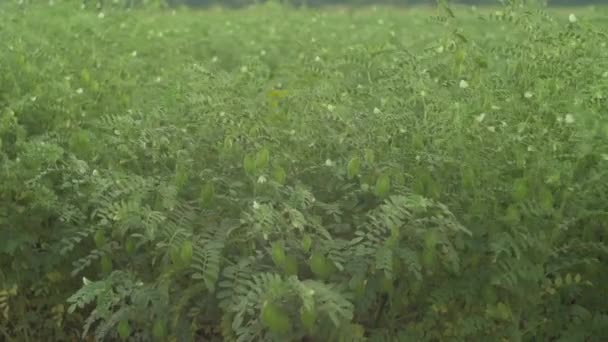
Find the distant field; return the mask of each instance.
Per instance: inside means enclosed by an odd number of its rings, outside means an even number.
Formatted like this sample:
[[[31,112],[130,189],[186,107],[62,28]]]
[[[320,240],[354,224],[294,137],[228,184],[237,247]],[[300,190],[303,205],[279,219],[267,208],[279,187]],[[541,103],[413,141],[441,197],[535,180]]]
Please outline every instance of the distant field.
[[[110,1],[105,8],[81,7],[74,1],[3,3],[0,7],[0,236],[0,341],[467,341],[608,341],[608,8],[455,8],[451,10],[424,8],[382,8],[303,10],[267,5],[235,10],[163,10],[153,6],[125,9],[125,1]]]

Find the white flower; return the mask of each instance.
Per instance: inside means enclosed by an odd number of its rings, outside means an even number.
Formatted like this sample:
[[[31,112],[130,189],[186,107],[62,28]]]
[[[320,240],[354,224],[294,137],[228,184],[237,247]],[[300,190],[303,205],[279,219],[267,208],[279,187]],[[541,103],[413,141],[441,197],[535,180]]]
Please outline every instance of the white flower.
[[[96,169],[95,168],[92,172],[92,176],[97,177],[98,175],[98,170]]]
[[[524,93],[524,97],[528,99],[533,97],[533,93],[529,91],[527,91]]]
[[[258,208],[259,210],[260,206],[258,202],[257,201],[253,201],[253,209],[257,210]]]
[[[422,90],[420,93],[421,96],[424,97],[427,95],[426,91]]]
[[[82,88],[78,88],[77,90],[76,88],[76,93],[78,94],[82,94],[83,93],[83,89]]]
[[[382,111],[378,108],[376,106],[373,110],[373,113],[376,114],[380,114],[381,112]]]
[[[465,80],[461,80],[459,83],[459,87],[463,89],[465,89],[469,87],[469,85],[467,81]]]
[[[131,54],[132,57],[136,57],[137,55],[137,51],[133,51]]]
[[[480,115],[476,116],[475,120],[480,123],[483,121],[486,115],[486,113],[481,113]]]
[[[327,108],[330,112],[333,112],[335,108],[335,106],[330,104],[329,105],[328,103]]]
[[[326,166],[330,167],[334,165],[334,162],[330,159],[326,159],[325,164]]]
[[[83,284],[86,285],[90,284],[91,282],[90,280],[83,276],[82,279]]]
[[[443,53],[444,49],[444,47],[442,45],[438,47],[437,46],[436,51],[438,53]]]
[[[98,15],[99,20],[100,19],[103,19],[105,16],[106,15],[102,12],[101,11]]]
[[[571,114],[566,114],[564,118],[565,123],[570,124],[574,123],[575,120],[573,115]]]
[[[318,56],[315,57],[315,62],[321,62],[321,58]]]
[[[577,17],[575,16],[576,15],[571,13],[568,18],[570,23],[574,23],[577,22]]]
[[[267,182],[267,178],[263,175],[259,176],[259,177],[257,181],[257,183],[262,184],[266,183]]]
[[[37,98],[36,96],[32,96],[31,98],[30,96],[30,100],[33,102],[34,102],[38,99]]]

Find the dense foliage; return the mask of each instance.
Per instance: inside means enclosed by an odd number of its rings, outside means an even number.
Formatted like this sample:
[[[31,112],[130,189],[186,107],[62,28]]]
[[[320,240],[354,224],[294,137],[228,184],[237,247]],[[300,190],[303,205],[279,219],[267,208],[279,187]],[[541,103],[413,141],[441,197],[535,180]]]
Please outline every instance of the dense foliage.
[[[605,13],[577,13],[578,17],[515,5],[490,13],[439,7],[436,12],[377,10],[313,12],[268,5],[239,11],[177,12],[150,7],[125,10],[124,1],[102,7],[57,0],[50,3],[13,2],[0,6],[0,90],[0,338],[4,341],[67,341],[80,339],[148,341],[608,341],[608,40]]]

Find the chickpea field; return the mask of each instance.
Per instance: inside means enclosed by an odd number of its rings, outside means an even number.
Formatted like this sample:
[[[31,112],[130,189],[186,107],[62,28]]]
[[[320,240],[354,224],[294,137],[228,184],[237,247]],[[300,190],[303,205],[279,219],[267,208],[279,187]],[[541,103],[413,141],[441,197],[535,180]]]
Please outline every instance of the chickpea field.
[[[238,9],[171,7],[120,0],[97,6],[95,1],[18,1],[0,2],[0,331],[0,342],[68,341],[353,341],[608,342],[608,7],[543,8],[513,0],[492,8],[440,4],[425,8],[359,7],[298,8],[271,2]]]

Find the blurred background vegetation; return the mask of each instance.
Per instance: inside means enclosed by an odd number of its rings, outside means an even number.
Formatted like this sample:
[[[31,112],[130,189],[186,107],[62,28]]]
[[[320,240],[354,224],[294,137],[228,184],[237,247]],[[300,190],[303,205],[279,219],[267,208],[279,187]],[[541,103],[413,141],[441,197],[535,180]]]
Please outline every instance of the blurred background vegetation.
[[[354,5],[358,6],[375,4],[384,5],[397,5],[401,6],[416,5],[432,5],[436,4],[437,0],[281,0],[280,2],[298,5],[318,6],[327,5]],[[183,4],[193,6],[211,6],[215,5],[234,6],[241,6],[256,3],[267,2],[264,0],[172,0],[172,4]],[[538,2],[553,6],[574,6],[598,4],[605,4],[607,0],[521,0],[519,1],[528,3],[533,2]],[[459,4],[482,5],[499,5],[508,0],[450,0],[451,3]]]

